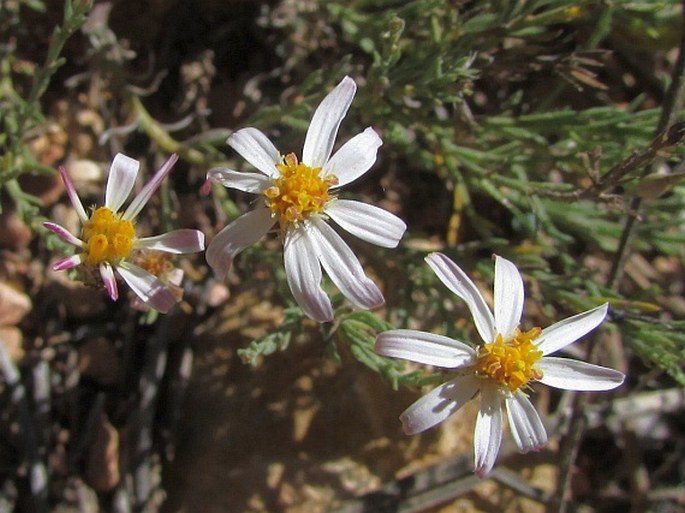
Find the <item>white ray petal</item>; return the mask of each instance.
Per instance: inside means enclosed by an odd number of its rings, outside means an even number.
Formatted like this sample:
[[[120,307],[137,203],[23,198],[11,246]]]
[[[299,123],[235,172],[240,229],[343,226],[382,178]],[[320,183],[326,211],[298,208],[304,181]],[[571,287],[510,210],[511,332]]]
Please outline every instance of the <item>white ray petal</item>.
[[[406,229],[406,224],[396,216],[385,210],[375,206],[352,200],[337,199],[328,203],[324,212],[331,217],[340,227],[359,238],[376,245],[388,248],[393,248],[397,246]]]
[[[326,322],[333,320],[333,310],[330,300],[321,286],[322,274],[321,266],[316,255],[307,237],[305,229],[292,229],[287,232],[284,244],[284,263],[288,285],[296,301],[306,315],[318,322]]]
[[[511,262],[499,256],[495,256],[495,267],[494,292],[494,309],[495,327],[498,333],[502,335],[505,340],[511,339],[515,335],[515,330],[519,325],[523,310],[524,298],[524,287],[521,275],[515,265]]]
[[[382,144],[382,140],[372,127],[368,127],[361,133],[355,136],[340,147],[336,152],[323,166],[323,176],[335,175],[339,181],[332,188],[341,187],[352,182],[367,172],[373,165],[377,158],[378,149]]]
[[[99,266],[99,270],[104,286],[110,297],[114,302],[118,299],[119,295],[118,290],[118,286],[114,274],[112,266],[108,263],[104,263]]]
[[[302,155],[302,162],[311,168],[323,167],[330,156],[340,124],[345,116],[356,92],[356,85],[353,79],[346,76],[323,100],[314,113],[306,135]]]
[[[420,331],[403,329],[397,329],[381,333],[376,337],[375,351],[381,355],[409,360],[414,362],[446,368],[464,367],[473,363],[476,357],[476,352],[468,345],[445,336]]]
[[[344,241],[322,218],[311,218],[305,227],[309,232],[310,240],[324,269],[334,283],[346,298],[359,308],[368,309],[374,308],[384,303],[383,295],[373,281],[367,277],[357,258],[349,247]]]
[[[484,298],[476,286],[463,270],[442,253],[432,253],[425,258],[425,260],[438,277],[452,292],[465,301],[472,315],[477,329],[483,341],[487,343],[493,342],[496,336],[494,318]]]
[[[474,471],[479,477],[483,477],[490,472],[494,465],[500,448],[502,436],[502,418],[501,397],[496,385],[482,381],[481,388],[481,400],[480,409],[477,416],[474,437]]]
[[[114,158],[110,167],[109,175],[107,181],[105,196],[105,206],[114,212],[118,212],[124,202],[128,197],[134,185],[140,166],[140,162],[123,154],[118,153]]]
[[[52,270],[57,271],[61,271],[70,269],[75,267],[79,265],[83,262],[85,258],[85,254],[81,253],[72,256],[61,259],[55,262],[52,266]]]
[[[204,250],[204,243],[205,237],[203,233],[198,230],[192,229],[178,229],[156,236],[138,239],[135,243],[135,249],[141,249],[141,248],[160,251],[176,254],[182,254],[198,252]]]
[[[83,248],[84,243],[74,235],[62,226],[55,223],[49,222],[44,222],[43,226],[57,235],[63,240],[68,243],[74,246],[79,248]]]
[[[247,161],[257,169],[269,177],[274,178],[280,174],[275,165],[279,163],[281,156],[279,152],[267,136],[257,129],[252,127],[247,127],[237,131],[228,138],[227,143]]]
[[[221,279],[225,277],[231,267],[234,257],[244,249],[260,240],[274,224],[274,220],[269,209],[262,207],[242,215],[221,230],[210,243],[206,252],[207,261]]]
[[[170,288],[155,276],[139,267],[123,261],[116,269],[119,274],[138,297],[148,306],[162,313],[167,313],[178,301],[177,297],[173,293]]]
[[[543,377],[540,382],[549,386],[566,390],[585,391],[602,391],[611,390],[621,385],[625,378],[624,374],[617,370],[572,359],[551,357],[545,357],[538,361],[536,365],[543,373]]]
[[[178,159],[178,155],[172,154],[163,164],[160,168],[146,184],[136,196],[123,214],[121,219],[129,220],[133,220],[147,203],[166,177],[170,173]]]
[[[595,308],[560,321],[544,329],[539,338],[534,341],[539,349],[543,352],[543,356],[551,354],[576,341],[599,325],[604,319],[607,313],[608,307],[606,303]]]
[[[272,184],[272,180],[260,173],[254,173],[240,172],[224,168],[215,168],[208,171],[207,175],[207,179],[215,183],[219,183],[225,187],[239,190],[245,192],[255,194],[261,194]]]
[[[65,186],[68,197],[73,207],[76,211],[82,224],[88,220],[88,216],[69,176],[64,166],[59,166],[59,172]]]
[[[400,417],[405,434],[412,435],[420,433],[440,423],[459,409],[477,393],[480,380],[471,375],[460,376],[437,387],[420,398],[402,413]]]
[[[541,419],[535,408],[527,397],[521,391],[517,391],[516,393],[506,399],[506,408],[510,429],[515,442],[520,451],[524,453],[533,450],[540,450],[547,442],[547,434]]]

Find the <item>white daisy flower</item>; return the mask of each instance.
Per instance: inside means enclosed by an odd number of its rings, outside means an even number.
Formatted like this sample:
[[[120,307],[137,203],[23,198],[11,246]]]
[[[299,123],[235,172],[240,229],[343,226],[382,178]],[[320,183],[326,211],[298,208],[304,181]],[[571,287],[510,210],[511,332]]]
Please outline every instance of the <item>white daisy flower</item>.
[[[140,166],[139,161],[118,153],[112,162],[106,187],[104,206],[93,207],[92,214],[88,215],[64,167],[58,168],[69,198],[80,219],[82,225],[80,238],[56,223],[44,222],[44,226],[81,251],[75,255],[56,261],[52,270],[59,271],[82,266],[84,280],[88,283],[102,283],[113,301],[119,296],[115,270],[148,307],[165,313],[178,302],[178,294],[157,277],[132,262],[138,250],[155,250],[175,254],[198,252],[204,250],[204,233],[193,229],[179,229],[158,236],[137,238],[135,228],[135,218],[171,170],[178,159],[178,155],[172,155],[136,196],[125,211],[120,212],[121,207],[132,191]]]
[[[494,287],[494,315],[476,286],[460,268],[443,254],[434,253],[425,258],[428,264],[447,287],[467,303],[483,343],[475,349],[462,342],[440,335],[420,331],[400,329],[382,333],[377,336],[376,351],[382,355],[401,358],[424,364],[456,370],[456,377],[430,391],[400,415],[405,434],[417,434],[440,423],[480,392],[480,409],[476,421],[474,439],[475,471],[480,477],[486,475],[494,465],[501,443],[504,406],[512,434],[520,451],[538,450],[546,444],[547,436],[543,423],[524,390],[537,381],[556,388],[581,391],[598,391],[611,390],[622,384],[625,376],[619,371],[571,359],[547,356],[574,342],[599,325],[607,314],[607,304],[603,305],[561,321],[545,329],[536,328],[523,332],[519,328],[524,302],[524,290],[522,278],[514,264],[501,257],[496,257]]]
[[[346,76],[332,92],[326,96],[315,112],[306,135],[301,160],[293,154],[282,155],[262,132],[254,128],[243,128],[229,137],[227,143],[260,172],[248,173],[219,168],[208,171],[208,179],[225,186],[262,196],[257,208],[243,215],[221,230],[208,246],[207,261],[219,276],[225,277],[238,253],[258,241],[278,223],[284,246],[284,262],[287,280],[295,300],[309,317],[320,322],[333,320],[332,303],[321,286],[322,267],[345,297],[357,307],[367,309],[381,305],[385,301],[378,287],[366,276],[360,263],[349,247],[327,222],[329,217],[345,230],[364,240],[383,247],[396,248],[407,226],[398,217],[378,207],[355,201],[335,198],[334,190],[358,178],[369,170],[376,160],[377,151],[382,142],[377,133],[370,127],[348,141],[331,156],[338,129],[355,95],[356,83]]]

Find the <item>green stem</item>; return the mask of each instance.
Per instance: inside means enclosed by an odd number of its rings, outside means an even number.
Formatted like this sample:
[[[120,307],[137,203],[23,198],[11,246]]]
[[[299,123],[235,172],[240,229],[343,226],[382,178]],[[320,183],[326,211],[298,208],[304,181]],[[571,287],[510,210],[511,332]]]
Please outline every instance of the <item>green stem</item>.
[[[131,104],[131,108],[136,115],[141,127],[148,136],[163,150],[168,153],[178,153],[183,159],[192,164],[201,165],[206,164],[206,158],[201,152],[195,149],[186,147],[170,136],[167,132],[149,113],[138,96],[131,95],[129,99]]]

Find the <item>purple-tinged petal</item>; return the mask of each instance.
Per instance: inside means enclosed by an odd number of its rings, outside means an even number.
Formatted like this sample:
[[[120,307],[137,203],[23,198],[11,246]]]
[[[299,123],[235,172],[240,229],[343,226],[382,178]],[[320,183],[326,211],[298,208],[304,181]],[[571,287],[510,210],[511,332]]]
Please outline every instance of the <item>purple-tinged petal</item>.
[[[493,342],[496,336],[494,318],[484,298],[474,283],[459,266],[442,253],[433,253],[424,258],[443,284],[449,288],[452,292],[465,301],[473,317],[476,328],[483,341],[487,343]]]
[[[267,137],[258,129],[251,127],[247,127],[237,131],[228,138],[227,143],[248,162],[268,177],[274,178],[281,175],[276,166],[280,161],[281,157],[280,153]]]
[[[240,172],[224,168],[215,168],[208,171],[207,175],[207,179],[214,183],[222,184],[224,187],[236,189],[245,192],[255,194],[262,194],[267,188],[271,186],[273,182],[262,174],[256,173],[252,173]]]
[[[44,222],[43,226],[57,235],[63,240],[68,243],[74,246],[79,248],[83,248],[84,244],[83,242],[62,226],[55,223],[49,222]]]
[[[84,258],[84,254],[80,253],[72,256],[61,259],[55,262],[52,266],[52,271],[62,271],[70,269],[75,267],[79,265],[83,262]]]
[[[137,240],[134,247],[137,249],[141,248],[166,252],[174,254],[182,254],[198,252],[204,250],[204,243],[205,237],[203,233],[198,230],[192,229],[179,229],[156,236],[143,238]]]
[[[333,320],[333,310],[330,300],[321,286],[322,274],[321,266],[304,229],[290,229],[286,235],[284,243],[284,263],[287,281],[294,298],[307,316],[318,322],[326,322]]]
[[[505,340],[510,340],[515,335],[515,331],[519,324],[523,312],[524,296],[524,287],[521,275],[515,265],[511,262],[499,256],[495,256],[495,268],[494,291],[494,310],[495,328],[498,334],[501,334]]]
[[[538,361],[536,365],[543,374],[543,378],[539,381],[548,386],[565,390],[584,391],[602,391],[611,390],[621,385],[625,379],[625,375],[619,371],[609,368],[571,359],[551,357],[545,357]]]
[[[59,172],[64,184],[69,199],[78,216],[82,223],[84,223],[88,220],[88,216],[69,176],[64,166],[59,166]]]
[[[350,248],[343,240],[322,218],[311,218],[304,227],[309,230],[310,241],[324,269],[334,283],[346,298],[359,308],[368,309],[374,308],[384,303],[383,295],[373,281],[366,276],[360,263]]]
[[[314,113],[306,135],[302,155],[302,162],[308,166],[314,168],[323,167],[329,158],[332,151],[339,127],[349,108],[356,92],[356,85],[353,79],[346,76],[323,100]]]
[[[408,435],[418,434],[437,425],[459,409],[477,393],[480,380],[472,375],[460,376],[437,387],[420,398],[415,402],[400,415],[404,433]]]
[[[166,313],[178,302],[178,298],[174,294],[168,286],[155,276],[139,267],[123,261],[116,269],[119,274],[138,297],[149,307],[162,313]]]
[[[511,432],[515,442],[520,451],[524,453],[533,450],[540,450],[547,442],[547,436],[545,428],[540,417],[535,408],[527,397],[520,391],[517,392],[505,400],[508,419]]]
[[[481,387],[481,400],[480,409],[477,416],[474,437],[474,451],[475,467],[474,471],[479,477],[483,477],[489,473],[494,465],[500,448],[502,436],[502,417],[501,396],[496,384],[492,383],[482,382]]]
[[[167,276],[167,282],[171,284],[176,286],[180,286],[182,282],[184,275],[184,271],[178,268],[174,268]]]
[[[595,308],[560,321],[544,329],[539,338],[534,340],[539,350],[543,352],[543,356],[553,353],[576,341],[595,328],[603,321],[607,313],[608,307],[606,303]]]
[[[397,329],[381,333],[376,337],[375,351],[381,355],[409,360],[414,362],[446,368],[455,368],[467,366],[475,362],[476,352],[470,347],[463,343],[445,336],[420,331],[403,329]]]
[[[345,143],[323,166],[323,175],[325,176],[333,174],[339,180],[333,188],[340,187],[352,182],[364,174],[372,167],[376,160],[378,148],[382,145],[382,141],[379,135],[369,126],[365,131],[357,135]]]
[[[210,243],[206,252],[207,261],[217,275],[222,279],[226,276],[232,264],[234,257],[244,249],[260,240],[274,224],[274,220],[269,209],[264,207],[254,210],[242,215],[221,230]]]
[[[110,167],[105,194],[105,206],[114,212],[118,212],[126,199],[127,199],[133,187],[138,173],[140,165],[139,161],[131,158],[119,152],[114,158]]]
[[[178,154],[172,154],[164,163],[151,179],[147,182],[143,189],[139,192],[123,214],[121,219],[129,220],[133,220],[147,203],[166,177],[171,171],[178,160]]]
[[[352,200],[335,199],[327,204],[324,212],[342,228],[358,238],[382,247],[393,248],[397,246],[406,229],[406,224],[396,216],[385,210],[375,206]]]
[[[108,263],[104,263],[99,266],[100,275],[105,288],[108,294],[113,301],[117,300],[119,296],[118,290],[118,286],[114,274],[112,266]]]

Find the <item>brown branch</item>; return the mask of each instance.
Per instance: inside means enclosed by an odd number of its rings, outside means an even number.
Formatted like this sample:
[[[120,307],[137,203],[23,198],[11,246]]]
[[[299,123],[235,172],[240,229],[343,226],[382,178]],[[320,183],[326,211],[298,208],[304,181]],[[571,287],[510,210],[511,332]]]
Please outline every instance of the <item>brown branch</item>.
[[[614,195],[607,194],[607,192],[618,185],[629,174],[639,169],[648,169],[655,160],[663,157],[665,153],[682,143],[685,138],[685,121],[680,121],[673,124],[666,129],[661,130],[644,151],[635,151],[623,160],[613,166],[605,173],[599,177],[591,176],[593,183],[588,188],[567,192],[535,191],[537,195],[549,197],[563,201],[575,201],[583,199],[597,198],[611,200],[615,199]]]

